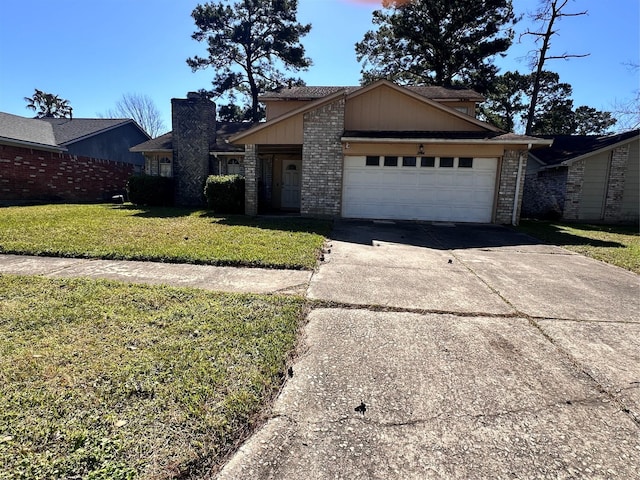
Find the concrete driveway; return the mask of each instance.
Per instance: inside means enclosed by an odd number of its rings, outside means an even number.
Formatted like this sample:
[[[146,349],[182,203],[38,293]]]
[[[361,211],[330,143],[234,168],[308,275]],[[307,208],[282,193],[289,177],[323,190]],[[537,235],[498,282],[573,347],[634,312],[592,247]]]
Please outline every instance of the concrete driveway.
[[[637,275],[552,246],[541,245],[528,237],[498,226],[400,223],[338,222],[323,263],[311,280],[307,295],[322,305],[310,313],[299,355],[268,420],[226,465],[219,478],[295,479],[550,478],[640,478],[640,281]]]

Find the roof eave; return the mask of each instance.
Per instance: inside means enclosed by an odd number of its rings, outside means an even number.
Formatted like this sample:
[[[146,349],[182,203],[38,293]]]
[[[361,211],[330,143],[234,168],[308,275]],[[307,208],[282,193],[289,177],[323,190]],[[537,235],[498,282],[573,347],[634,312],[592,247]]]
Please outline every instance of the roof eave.
[[[583,159],[606,152],[607,150],[611,150],[625,144],[630,143],[640,138],[640,134],[611,145],[589,152],[580,155],[563,161],[555,165],[550,166],[569,166],[574,163]]]
[[[233,144],[246,137],[285,120],[314,109],[338,99],[346,95],[344,90],[337,91],[338,92],[316,100],[291,111],[277,117],[269,121],[259,124],[240,133],[233,135],[228,138],[228,142]]]
[[[23,147],[59,153],[67,152],[67,148],[60,146],[51,145],[19,140],[6,137],[0,137],[0,143],[8,144],[12,146]]]
[[[127,119],[122,122],[117,124],[91,133],[86,135],[69,140],[59,144],[65,146],[70,145],[79,141],[85,140],[92,137],[126,125],[130,123],[137,127],[150,141],[151,137],[132,119]]]
[[[534,140],[528,139],[519,140],[515,139],[493,139],[489,138],[481,139],[457,139],[435,138],[423,137],[425,138],[394,138],[348,137],[343,137],[341,137],[341,142],[362,143],[395,143],[400,144],[405,143],[412,143],[435,144],[439,143],[456,144],[480,144],[525,145],[550,145],[549,141],[542,139],[538,139]]]

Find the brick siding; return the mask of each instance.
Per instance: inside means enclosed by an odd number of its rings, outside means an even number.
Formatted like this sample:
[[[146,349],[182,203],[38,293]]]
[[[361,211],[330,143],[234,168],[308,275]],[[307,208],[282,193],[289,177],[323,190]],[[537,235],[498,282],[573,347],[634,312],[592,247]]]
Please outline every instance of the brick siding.
[[[244,169],[245,175],[245,215],[257,215],[258,211],[258,161],[256,149],[256,145],[248,144],[245,147]]]
[[[521,201],[523,193],[526,168],[527,150],[505,150],[501,164],[499,188],[495,222],[499,224],[512,224],[513,209],[519,161],[523,158],[520,182],[518,204],[518,209],[516,217],[516,223],[518,223],[520,217]]]
[[[302,187],[301,198],[301,214],[311,216],[332,217],[340,215],[343,171],[343,160],[341,138],[344,128],[345,98],[330,103],[304,114],[303,139]]]
[[[607,189],[607,193],[605,201],[604,221],[619,221],[623,220],[622,215],[622,205],[624,193],[625,181],[625,176],[629,155],[629,144],[614,148],[612,152],[609,179]]]
[[[37,201],[89,202],[110,200],[113,195],[125,193],[126,181],[134,172],[134,165],[122,162],[16,147],[0,145],[0,200],[4,203],[21,203]]]
[[[582,189],[584,177],[585,160],[580,160],[573,163],[568,167],[567,178],[566,193],[563,218],[569,220],[576,220],[579,218],[580,204],[582,196]]]
[[[528,174],[525,178],[524,190],[522,204],[522,217],[545,218],[561,218],[565,203],[567,175],[567,167],[562,167],[546,170],[542,170],[536,173]]]

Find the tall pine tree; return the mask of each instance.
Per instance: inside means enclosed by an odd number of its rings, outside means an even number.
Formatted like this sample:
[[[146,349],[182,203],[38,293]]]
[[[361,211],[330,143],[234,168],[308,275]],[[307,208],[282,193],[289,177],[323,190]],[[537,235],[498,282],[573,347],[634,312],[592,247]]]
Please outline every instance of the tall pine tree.
[[[401,0],[383,0],[383,9],[373,11],[373,23],[379,27],[366,33],[363,40],[355,45],[358,62],[363,62],[362,79],[364,83],[380,78],[384,78],[403,84],[439,85],[448,87],[461,84],[485,91],[497,71],[491,60],[496,55],[503,54],[511,45],[514,33],[512,28],[516,20],[510,0],[414,0],[409,2]]]
[[[250,100],[245,118],[255,121],[260,120],[262,115],[257,98],[261,91],[298,80],[287,76],[288,73],[306,69],[311,65],[311,60],[305,56],[305,49],[299,40],[311,30],[311,24],[303,25],[296,20],[298,0],[239,0],[232,4],[227,0],[220,0],[196,6],[192,13],[197,29],[191,38],[207,44],[208,57],[196,56],[188,59],[187,63],[194,71],[212,66],[216,71],[213,81],[212,95],[217,96],[227,93],[232,100],[237,94],[249,96]]]

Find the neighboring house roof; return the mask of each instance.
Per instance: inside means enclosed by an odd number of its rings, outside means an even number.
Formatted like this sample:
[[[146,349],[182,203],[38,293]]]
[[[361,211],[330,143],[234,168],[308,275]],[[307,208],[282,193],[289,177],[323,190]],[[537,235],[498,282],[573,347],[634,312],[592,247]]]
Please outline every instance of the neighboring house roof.
[[[211,153],[240,152],[244,152],[244,147],[231,144],[228,141],[229,137],[250,128],[254,125],[249,122],[217,122],[215,142],[211,147]],[[173,132],[169,132],[157,138],[142,143],[130,148],[130,152],[164,152],[173,150]]]
[[[68,145],[105,132],[112,129],[128,124],[132,124],[136,127],[148,137],[150,136],[140,128],[136,122],[131,119],[105,119],[75,118],[71,119],[67,118],[42,118],[41,120],[51,125],[56,141],[60,145]]]
[[[260,96],[260,101],[271,100],[313,100],[322,98],[343,91],[350,94],[363,88],[362,86],[300,86],[298,87],[284,88],[276,91],[268,92]],[[405,88],[426,98],[434,100],[463,101],[483,101],[484,97],[478,93],[472,90],[463,88],[448,88],[437,86],[406,86]]]
[[[636,129],[631,131],[619,134],[603,136],[587,135],[567,135],[541,136],[541,138],[552,139],[554,143],[549,147],[539,149],[530,154],[536,160],[543,165],[548,166],[553,166],[568,165],[585,157],[593,155],[605,150],[611,149],[628,142],[640,136],[640,130]]]
[[[4,143],[10,143],[15,145],[59,152],[67,150],[64,147],[60,147],[56,141],[52,126],[48,123],[38,119],[32,119],[6,113],[0,112],[0,141]]]

